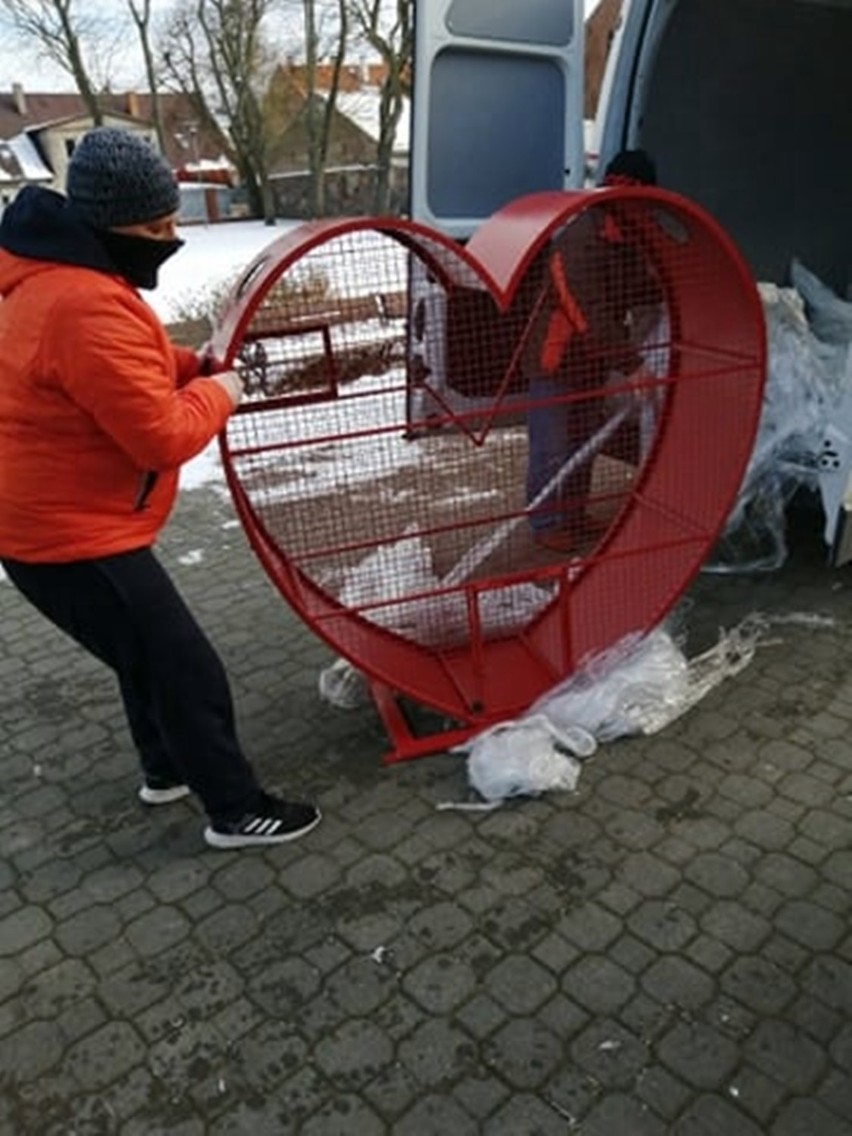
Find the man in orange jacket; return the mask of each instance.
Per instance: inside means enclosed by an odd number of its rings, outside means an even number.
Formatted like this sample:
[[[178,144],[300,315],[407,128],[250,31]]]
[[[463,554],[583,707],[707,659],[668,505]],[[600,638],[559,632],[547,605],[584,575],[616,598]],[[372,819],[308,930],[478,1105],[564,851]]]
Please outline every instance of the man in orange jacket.
[[[320,819],[315,806],[278,799],[261,790],[237,739],[229,685],[220,660],[151,549],[174,504],[179,468],[220,432],[242,396],[242,379],[172,344],[158,319],[136,290],[156,286],[158,268],[181,247],[175,230],[179,196],[172,170],[142,137],[109,127],[92,130],[76,146],[69,165],[66,197],[43,188],[27,187],[3,213],[0,236],[0,561],[17,589],[52,622],[115,671],[143,775],[139,798],[148,805],[165,804],[196,792],[210,819],[203,836],[212,847],[230,848],[287,841],[307,833]]]

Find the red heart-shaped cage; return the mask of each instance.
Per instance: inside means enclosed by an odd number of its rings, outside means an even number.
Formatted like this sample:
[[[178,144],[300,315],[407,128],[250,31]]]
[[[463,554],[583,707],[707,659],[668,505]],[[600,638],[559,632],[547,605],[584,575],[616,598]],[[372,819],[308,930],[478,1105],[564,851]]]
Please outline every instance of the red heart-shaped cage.
[[[368,677],[396,745],[391,759],[429,752],[495,721],[516,715],[595,654],[659,623],[698,570],[731,508],[752,448],[762,398],[766,348],[762,307],[751,275],[726,234],[697,205],[660,189],[622,187],[578,193],[540,193],[517,200],[487,220],[465,247],[414,221],[368,218],[306,222],[270,244],[240,277],[220,318],[212,343],[217,354],[242,372],[248,394],[221,439],[226,476],[249,541],[278,590],[313,630]],[[398,711],[398,695],[445,714],[456,724],[437,740],[414,738]]]

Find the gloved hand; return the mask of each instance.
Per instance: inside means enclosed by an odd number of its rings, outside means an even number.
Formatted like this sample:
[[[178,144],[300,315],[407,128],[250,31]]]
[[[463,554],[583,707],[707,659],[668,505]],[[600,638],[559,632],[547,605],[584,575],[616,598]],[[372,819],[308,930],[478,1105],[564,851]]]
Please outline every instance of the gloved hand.
[[[242,378],[236,371],[231,370],[227,371],[221,371],[210,376],[211,380],[215,382],[225,390],[231,400],[234,409],[238,406],[243,396],[244,390],[244,386]]]

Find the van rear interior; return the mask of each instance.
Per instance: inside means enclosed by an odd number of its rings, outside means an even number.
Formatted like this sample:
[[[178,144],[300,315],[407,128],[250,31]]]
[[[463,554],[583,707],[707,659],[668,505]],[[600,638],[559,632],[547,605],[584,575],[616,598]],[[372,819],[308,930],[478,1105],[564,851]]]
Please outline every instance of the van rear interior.
[[[675,5],[656,3],[649,8],[653,20],[664,10],[672,12],[661,32],[645,39],[656,44],[652,60],[645,55],[631,80],[632,109],[627,118],[634,143],[649,149],[657,163],[660,183],[701,203],[731,233],[759,280],[788,284],[790,260],[794,255],[843,297],[852,295],[852,209],[849,202],[852,172],[852,0],[683,0]]]

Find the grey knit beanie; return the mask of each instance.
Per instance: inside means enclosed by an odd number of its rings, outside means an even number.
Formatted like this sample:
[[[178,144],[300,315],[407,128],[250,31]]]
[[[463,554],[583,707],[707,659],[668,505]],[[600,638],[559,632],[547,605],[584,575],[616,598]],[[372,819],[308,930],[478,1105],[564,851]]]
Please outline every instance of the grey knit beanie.
[[[86,134],[74,149],[67,173],[67,197],[81,219],[98,230],[140,223],[162,217],[178,210],[179,194],[175,177],[167,162],[140,136],[121,129],[100,126]]]

